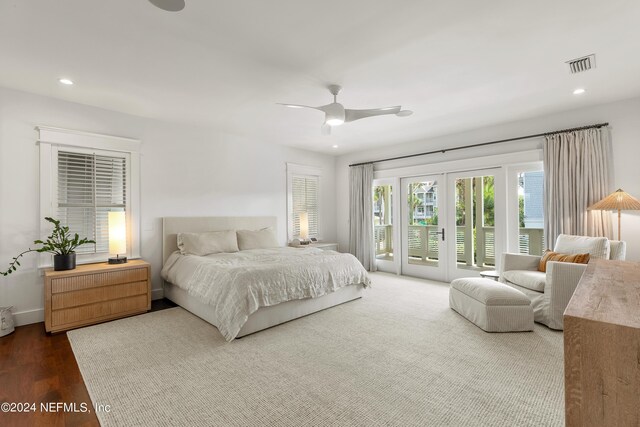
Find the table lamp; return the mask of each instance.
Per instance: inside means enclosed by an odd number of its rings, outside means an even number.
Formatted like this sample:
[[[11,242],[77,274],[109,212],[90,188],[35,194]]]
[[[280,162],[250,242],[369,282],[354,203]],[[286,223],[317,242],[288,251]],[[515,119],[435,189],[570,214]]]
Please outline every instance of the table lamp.
[[[120,257],[119,254],[126,254],[127,250],[127,242],[126,223],[125,212],[108,212],[108,223],[109,245],[109,253],[117,255],[114,257],[110,257],[108,261],[109,264],[122,264],[127,262],[126,256]]]
[[[621,240],[621,210],[640,210],[640,201],[622,190],[623,189],[618,189],[618,190],[592,205],[588,207],[588,210],[618,210],[618,240]]]
[[[308,236],[309,232],[309,228],[308,213],[306,212],[301,212],[299,216],[300,224],[300,238],[301,242],[300,243],[304,245],[309,243]]]

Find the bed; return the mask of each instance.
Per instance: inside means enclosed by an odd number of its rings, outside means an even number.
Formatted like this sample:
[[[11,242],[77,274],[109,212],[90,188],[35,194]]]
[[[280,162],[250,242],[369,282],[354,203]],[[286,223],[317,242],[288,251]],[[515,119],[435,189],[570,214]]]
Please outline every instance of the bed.
[[[184,285],[185,269],[187,265],[211,271],[214,266],[201,264],[232,261],[236,262],[239,257],[253,260],[254,264],[262,259],[270,260],[275,259],[281,260],[291,256],[298,268],[303,264],[303,260],[307,255],[310,263],[318,262],[324,257],[334,257],[330,264],[349,263],[351,256],[330,251],[324,252],[318,249],[301,249],[285,248],[270,250],[240,251],[238,257],[231,254],[220,254],[211,256],[213,262],[209,259],[200,261],[200,257],[186,256],[177,254],[177,233],[197,233],[230,230],[258,230],[270,227],[276,229],[277,217],[165,217],[163,221],[163,273],[165,297],[197,316],[217,327],[225,338],[230,341],[321,310],[360,298],[369,281],[361,265],[353,266],[352,281],[357,279],[358,283],[348,284],[314,297],[294,296],[294,299],[270,305],[263,305],[251,308],[248,317],[244,316],[241,328],[237,331],[227,325],[226,313],[215,308],[215,301],[207,301],[203,295]],[[182,262],[182,280],[177,273],[171,274],[166,273],[172,267],[171,263]],[[179,284],[171,283],[171,278]],[[362,271],[355,271],[359,267]]]

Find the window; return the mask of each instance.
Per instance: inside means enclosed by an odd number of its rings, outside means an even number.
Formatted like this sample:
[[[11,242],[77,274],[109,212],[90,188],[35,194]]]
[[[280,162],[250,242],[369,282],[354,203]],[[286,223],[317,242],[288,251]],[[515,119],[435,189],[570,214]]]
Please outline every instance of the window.
[[[95,153],[87,153],[58,149],[57,154],[57,189],[55,217],[68,226],[71,232],[96,241],[95,244],[84,245],[77,250],[77,254],[98,253],[108,253],[108,211],[124,211],[126,218],[127,204],[127,188],[128,154],[114,153],[110,155],[102,155]]]
[[[139,257],[139,141],[122,138],[49,128],[40,127],[40,178],[41,220],[46,216],[52,216],[70,228],[70,232],[96,241],[96,243],[81,246],[76,251],[79,263],[101,261],[108,258],[109,245],[108,236],[108,212],[113,211],[125,212],[127,227],[127,255],[131,258]],[[40,267],[50,266],[51,257],[47,255],[40,258]],[[48,223],[43,222],[41,226],[41,235],[46,236],[50,228]]]
[[[540,170],[526,171],[518,173],[518,200],[519,252],[534,255],[542,255],[545,247],[544,234],[544,214],[543,210],[544,172]]]
[[[319,237],[320,233],[319,195],[320,187],[320,169],[312,167],[291,164],[287,164],[288,186],[288,238],[290,240],[300,237],[300,214],[306,212],[308,217],[309,233],[309,237]]]
[[[394,258],[393,225],[394,208],[393,181],[385,180],[374,180],[373,191],[374,214],[373,218],[374,230],[374,242],[376,253],[377,265],[383,269],[385,268],[385,262],[392,263]],[[392,264],[386,266],[388,269]]]
[[[544,175],[542,162],[532,162],[510,166],[508,170],[508,234],[508,247],[510,252],[516,252],[533,255],[542,255],[546,247],[544,232]]]

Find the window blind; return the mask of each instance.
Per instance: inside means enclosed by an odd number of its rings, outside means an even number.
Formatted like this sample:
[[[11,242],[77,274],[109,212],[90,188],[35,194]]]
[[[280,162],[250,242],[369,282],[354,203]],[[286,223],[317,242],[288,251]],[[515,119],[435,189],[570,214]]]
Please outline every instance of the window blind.
[[[120,157],[64,151],[58,151],[57,165],[58,169],[57,178],[57,219],[70,228],[70,232],[96,241],[96,244],[83,245],[76,250],[78,254],[101,253],[108,253],[108,211],[126,211],[126,182],[127,158]]]
[[[319,205],[318,201],[319,197],[319,176],[292,176],[292,212],[293,236],[300,236],[300,213],[304,212],[308,212],[309,230],[309,237],[318,237],[319,221]]]

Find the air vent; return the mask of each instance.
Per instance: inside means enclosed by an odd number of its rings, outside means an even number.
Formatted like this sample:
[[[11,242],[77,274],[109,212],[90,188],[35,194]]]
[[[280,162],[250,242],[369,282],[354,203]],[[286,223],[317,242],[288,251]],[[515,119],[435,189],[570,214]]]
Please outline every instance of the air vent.
[[[569,66],[571,74],[574,74],[584,72],[596,67],[595,54],[592,54],[587,56],[571,60],[566,62]]]

